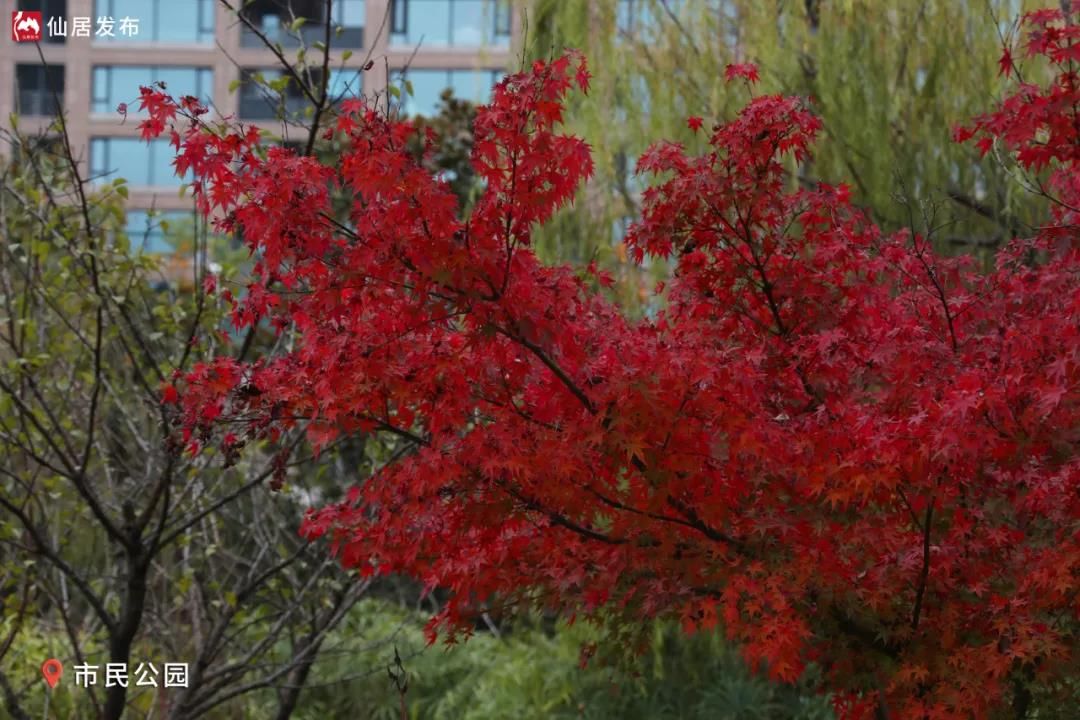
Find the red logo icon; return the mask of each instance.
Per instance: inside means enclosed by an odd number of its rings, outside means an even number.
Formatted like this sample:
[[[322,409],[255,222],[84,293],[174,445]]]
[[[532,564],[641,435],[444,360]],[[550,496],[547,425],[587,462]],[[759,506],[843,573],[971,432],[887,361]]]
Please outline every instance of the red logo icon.
[[[40,668],[46,682],[50,688],[55,688],[63,672],[63,667],[60,661],[54,658],[50,658],[45,661]]]
[[[42,13],[35,11],[12,11],[11,30],[12,39],[16,42],[34,42],[42,40]]]

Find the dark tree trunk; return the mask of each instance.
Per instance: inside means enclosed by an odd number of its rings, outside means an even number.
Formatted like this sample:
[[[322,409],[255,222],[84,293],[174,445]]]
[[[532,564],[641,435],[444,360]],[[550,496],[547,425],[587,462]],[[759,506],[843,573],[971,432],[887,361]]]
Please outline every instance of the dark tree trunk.
[[[296,707],[321,643],[315,645],[305,661],[288,673],[288,685],[279,695],[279,708],[274,720],[289,720]]]
[[[109,662],[126,664],[130,662],[131,648],[141,623],[145,605],[149,561],[140,545],[136,545],[127,552],[128,575],[121,615],[114,631],[109,638]],[[106,698],[103,716],[104,720],[121,720],[126,704],[127,688],[118,684],[106,689]]]

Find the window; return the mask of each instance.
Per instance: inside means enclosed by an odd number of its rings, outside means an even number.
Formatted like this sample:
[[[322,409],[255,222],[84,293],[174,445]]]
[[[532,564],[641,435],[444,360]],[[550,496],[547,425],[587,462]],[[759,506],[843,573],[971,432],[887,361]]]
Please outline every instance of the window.
[[[343,69],[339,71],[332,71],[328,82],[327,91],[331,100],[335,104],[346,98],[359,96],[363,90],[362,73],[358,70]]]
[[[37,11],[42,13],[42,18],[47,26],[52,18],[57,18],[53,22],[58,23],[67,17],[67,0],[18,0],[15,6],[17,10]],[[65,37],[53,32],[47,27],[42,27],[42,39],[45,43],[60,44],[65,43]]]
[[[496,2],[495,9],[494,24],[495,22],[494,33],[495,37],[500,39],[504,38],[508,42],[511,32],[512,15],[510,5],[506,2]]]
[[[16,110],[19,114],[50,116],[55,114],[57,99],[62,105],[64,90],[64,65],[17,64],[16,69],[16,81],[15,96]]]
[[[504,47],[509,45],[511,25],[511,11],[507,0],[392,0],[391,30],[390,45],[433,47]]]
[[[47,135],[33,135],[24,137],[22,142],[11,145],[12,152],[11,157],[13,164],[20,166],[34,158],[40,159],[46,157],[56,160],[64,161],[67,157],[65,145],[62,137],[58,135]]]
[[[284,49],[299,47],[302,39],[304,45],[310,46],[325,39],[325,0],[253,0],[244,6],[242,13],[269,41],[280,43]],[[332,28],[331,47],[358,48],[363,47],[363,31],[365,22],[366,0],[334,0],[332,7]],[[241,46],[264,48],[264,42],[257,33],[242,24],[241,33]],[[305,22],[296,32],[288,29],[294,18],[304,18]]]
[[[277,120],[286,116],[295,117],[311,105],[310,100],[290,77],[281,92],[268,85],[281,83],[286,76],[284,71],[274,68],[243,68],[241,72],[241,82],[239,96],[239,118],[246,120]],[[363,89],[362,73],[356,69],[345,69],[331,71],[327,89],[331,104],[335,104],[347,98],[360,96]],[[321,69],[311,68],[311,78],[317,94],[321,78]]]
[[[94,42],[134,41],[183,44],[211,44],[214,39],[214,0],[95,0],[95,16],[112,16],[118,24],[122,18],[129,17],[138,21],[138,33],[133,37],[124,37],[117,33],[115,37],[95,36]]]
[[[90,139],[90,171],[93,181],[110,181],[116,178],[125,178],[131,186],[162,187],[178,187],[184,180],[176,176],[172,164],[176,152],[167,139],[157,139],[147,142],[139,138],[97,138]]]
[[[391,32],[392,35],[401,35],[407,33],[408,23],[408,15],[409,3],[405,0],[391,0],[392,5]]]
[[[131,248],[140,248],[147,253],[161,253],[170,252],[175,249],[167,237],[169,232],[180,233],[193,228],[194,216],[192,211],[161,211],[129,210],[126,215],[125,233]]]
[[[477,103],[486,103],[490,98],[492,86],[500,80],[501,72],[494,70],[453,69],[449,70],[421,69],[410,68],[403,75],[412,84],[413,95],[402,94],[403,111],[408,115],[437,115],[441,93],[448,88],[452,90],[455,97]]]
[[[167,66],[94,66],[93,71],[91,113],[115,113],[119,103],[127,103],[130,113],[139,113],[136,101],[140,96],[139,86],[150,86],[157,82],[163,82],[167,92],[176,98],[191,95],[208,104],[212,97],[212,72],[211,68]]]
[[[276,91],[266,85],[281,81],[287,74],[282,70],[271,68],[242,68],[241,73],[241,82],[239,96],[239,118],[247,120],[272,120],[295,116],[303,111],[311,102],[294,80],[289,78],[281,92]],[[312,82],[319,83],[319,73],[317,69],[312,69]]]

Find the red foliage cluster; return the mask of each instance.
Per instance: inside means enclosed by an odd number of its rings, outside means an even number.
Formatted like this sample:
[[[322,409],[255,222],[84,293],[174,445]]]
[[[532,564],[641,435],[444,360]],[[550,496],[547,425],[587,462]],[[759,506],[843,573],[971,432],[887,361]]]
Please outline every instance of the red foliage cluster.
[[[897,718],[982,717],[1008,700],[1015,676],[1051,677],[1075,659],[1080,563],[1080,263],[1074,214],[1080,206],[1076,73],[1077,29],[1049,11],[1032,17],[1031,52],[1049,57],[1059,71],[1049,89],[1025,84],[996,111],[957,134],[1001,143],[1031,169],[1051,168],[1047,188],[1057,202],[1051,224],[1002,252],[992,273],[978,273],[968,260],[937,257],[920,235],[884,235],[850,204],[845,186],[793,190],[784,163],[805,160],[820,123],[800,99],[755,96],[733,121],[715,126],[702,156],[663,142],[644,153],[638,168],[659,176],[628,239],[633,255],[671,258],[675,268],[666,308],[651,319],[631,322],[570,268],[542,266],[530,248],[531,229],[571,200],[592,169],[587,143],[557,131],[566,93],[589,82],[584,60],[574,53],[504,79],[477,117],[474,162],[486,191],[464,220],[448,187],[416,164],[404,145],[414,128],[356,101],[331,130],[352,140],[333,168],[278,148],[260,155],[255,131],[209,134],[196,124],[176,135],[178,169],[192,171],[202,208],[224,215],[223,228],[240,227],[257,258],[257,279],[234,305],[239,328],[267,318],[299,336],[291,352],[245,365],[223,356],[183,377],[178,409],[193,450],[223,418],[231,422],[228,446],[302,425],[316,448],[348,433],[392,433],[416,449],[350,490],[347,501],[309,513],[306,534],[330,537],[343,563],[364,573],[406,573],[452,593],[432,628],[467,635],[477,610],[539,605],[571,615],[613,611],[631,622],[678,616],[688,631],[721,624],[774,678],[794,680],[810,660],[822,664],[845,717],[863,717],[882,701]],[[151,92],[146,133],[160,133],[176,109]],[[331,190],[353,197],[350,223],[331,220]],[[753,67],[732,66],[728,78],[755,81]]]

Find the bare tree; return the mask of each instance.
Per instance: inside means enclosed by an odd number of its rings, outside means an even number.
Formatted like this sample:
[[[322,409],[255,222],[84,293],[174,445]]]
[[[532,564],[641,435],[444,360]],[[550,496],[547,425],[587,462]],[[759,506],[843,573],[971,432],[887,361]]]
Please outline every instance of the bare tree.
[[[290,717],[319,655],[334,651],[330,636],[369,585],[348,576],[296,533],[306,496],[301,492],[273,492],[266,486],[298,481],[315,467],[298,435],[279,453],[246,453],[242,463],[229,452],[206,448],[193,454],[178,427],[175,407],[161,393],[171,378],[202,358],[224,353],[246,354],[256,342],[289,342],[288,336],[267,340],[253,328],[237,346],[217,332],[225,311],[206,285],[211,231],[199,220],[191,233],[190,290],[156,289],[154,262],[130,250],[121,230],[124,183],[87,179],[69,138],[57,97],[57,118],[47,143],[7,132],[10,159],[0,166],[0,530],[0,566],[0,594],[18,598],[19,617],[0,634],[0,658],[13,647],[25,615],[67,637],[68,661],[86,665],[159,663],[191,659],[186,687],[87,687],[85,692],[94,716],[114,720],[127,713],[193,719],[250,692],[272,692],[279,720]],[[263,38],[310,103],[303,151],[312,154],[334,105],[330,90],[333,0],[326,0],[321,54],[314,63],[289,60],[241,11],[236,17]],[[26,717],[27,693],[0,671],[0,700],[14,718]],[[343,463],[355,474],[367,459],[355,443],[342,454],[324,452],[320,463]]]

